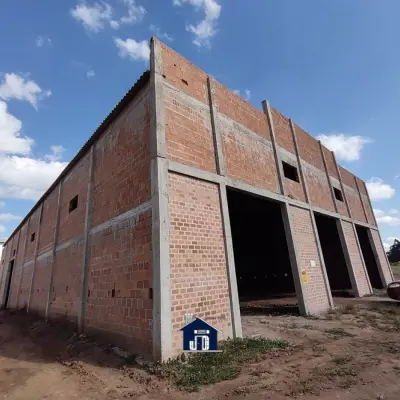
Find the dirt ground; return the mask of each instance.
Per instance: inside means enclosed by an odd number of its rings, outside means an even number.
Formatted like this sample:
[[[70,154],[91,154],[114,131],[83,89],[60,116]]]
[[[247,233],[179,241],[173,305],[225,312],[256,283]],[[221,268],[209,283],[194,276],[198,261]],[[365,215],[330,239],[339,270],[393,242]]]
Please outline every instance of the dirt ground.
[[[398,400],[400,396],[400,305],[382,296],[366,299],[340,299],[341,308],[323,318],[305,318],[292,315],[267,315],[260,309],[249,310],[242,318],[245,336],[287,340],[292,346],[283,350],[275,350],[261,356],[250,365],[245,365],[239,378],[204,387],[198,393],[188,393],[178,389],[173,383],[152,374],[139,365],[128,364],[114,353],[110,346],[101,346],[58,325],[49,325],[30,316],[0,311],[0,399],[14,400],[25,399],[33,400],[46,399],[123,399],[127,398],[144,400],[157,399],[169,400],[176,399],[284,399],[300,397],[304,399],[343,399],[347,400],[388,399]]]

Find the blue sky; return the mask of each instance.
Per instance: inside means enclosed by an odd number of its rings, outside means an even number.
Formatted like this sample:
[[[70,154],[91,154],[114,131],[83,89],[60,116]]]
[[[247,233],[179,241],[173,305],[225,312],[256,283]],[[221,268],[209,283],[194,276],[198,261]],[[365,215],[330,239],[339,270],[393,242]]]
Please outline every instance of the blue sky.
[[[155,35],[226,85],[257,106],[265,99],[335,151],[341,164],[367,181],[384,241],[388,244],[400,235],[400,207],[397,193],[400,189],[400,169],[397,156],[399,145],[400,61],[398,16],[400,12],[400,3],[395,0],[380,2],[373,0],[252,0],[244,1],[214,0],[163,0],[55,1],[45,0],[37,2],[2,0],[0,9],[0,236],[7,237],[114,106],[148,66],[148,51],[146,42]]]

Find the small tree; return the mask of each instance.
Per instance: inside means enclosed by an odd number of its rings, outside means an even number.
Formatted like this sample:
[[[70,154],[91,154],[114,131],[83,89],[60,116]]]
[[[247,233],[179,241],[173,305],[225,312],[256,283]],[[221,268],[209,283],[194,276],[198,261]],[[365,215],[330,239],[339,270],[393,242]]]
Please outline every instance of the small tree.
[[[392,263],[400,261],[400,241],[396,239],[395,239],[393,244],[387,254],[389,261]]]

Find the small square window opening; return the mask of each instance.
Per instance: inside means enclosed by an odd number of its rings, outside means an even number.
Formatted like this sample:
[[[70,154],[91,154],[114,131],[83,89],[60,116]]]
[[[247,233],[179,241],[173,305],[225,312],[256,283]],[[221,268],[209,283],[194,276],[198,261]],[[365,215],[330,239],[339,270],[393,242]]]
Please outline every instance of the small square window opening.
[[[16,252],[15,248],[13,251],[13,256],[15,256]]]
[[[35,232],[31,234],[31,241],[32,243],[35,239]]]
[[[338,188],[333,188],[334,190],[335,198],[339,201],[343,202],[344,201],[343,199],[343,195],[341,191],[342,190],[336,189]]]
[[[78,195],[77,195],[72,199],[70,200],[69,207],[69,213],[70,213],[78,207]]]
[[[297,168],[285,162],[282,162],[284,175],[285,177],[294,181],[299,182],[299,177],[298,173]]]

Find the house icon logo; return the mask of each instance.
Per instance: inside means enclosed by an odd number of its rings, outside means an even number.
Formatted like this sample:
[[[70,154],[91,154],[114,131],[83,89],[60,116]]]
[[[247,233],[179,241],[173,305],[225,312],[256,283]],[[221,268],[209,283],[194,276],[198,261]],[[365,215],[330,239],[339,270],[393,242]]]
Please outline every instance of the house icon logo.
[[[218,329],[215,328],[201,319],[201,318],[196,317],[180,329],[183,333],[183,352],[218,352],[217,348],[218,344]]]

